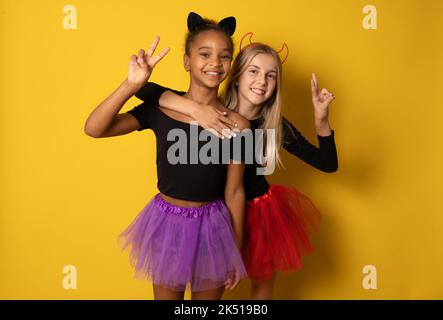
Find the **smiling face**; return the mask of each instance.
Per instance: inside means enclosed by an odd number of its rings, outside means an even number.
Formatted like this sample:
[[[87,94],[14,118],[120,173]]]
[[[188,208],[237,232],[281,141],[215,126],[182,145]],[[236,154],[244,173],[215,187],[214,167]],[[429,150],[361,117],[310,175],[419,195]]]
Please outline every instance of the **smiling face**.
[[[238,87],[239,103],[254,106],[259,106],[271,98],[276,88],[278,73],[278,65],[273,55],[260,53],[256,55],[246,67],[240,76],[237,83]]]
[[[191,82],[208,88],[217,88],[226,77],[230,70],[232,58],[232,50],[227,35],[219,31],[208,30],[199,33],[193,41],[189,53],[184,55],[184,61],[185,69],[190,72],[191,78]]]

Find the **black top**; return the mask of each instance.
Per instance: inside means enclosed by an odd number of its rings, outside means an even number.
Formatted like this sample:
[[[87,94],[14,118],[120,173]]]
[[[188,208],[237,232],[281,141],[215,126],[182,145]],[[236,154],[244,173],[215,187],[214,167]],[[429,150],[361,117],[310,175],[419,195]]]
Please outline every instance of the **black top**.
[[[229,153],[223,152],[230,148],[230,139],[220,139],[205,129],[205,135],[200,135],[204,129],[198,126],[176,120],[170,117],[158,107],[158,102],[161,93],[152,94],[157,103],[153,103],[151,99],[126,112],[135,117],[140,125],[139,131],[147,129],[152,129],[156,136],[157,154],[156,160],[158,180],[157,186],[159,191],[174,198],[192,201],[207,202],[223,198],[226,181],[226,165],[229,161]],[[202,163],[198,155],[202,152],[219,159],[209,163]],[[208,151],[208,146],[216,141],[217,152]],[[178,148],[178,140],[183,141],[186,149]],[[191,143],[195,145],[195,149],[191,149]],[[170,159],[168,161],[168,150]],[[178,159],[180,155],[185,156]],[[205,149],[201,148],[206,145]],[[175,162],[170,160],[178,160]]]
[[[334,138],[334,129],[330,135],[324,137],[317,135],[319,143],[319,148],[309,142],[287,119],[283,117],[282,126],[283,124],[283,148],[308,164],[324,172],[333,172],[337,170],[338,165],[336,148]],[[269,188],[269,184],[266,179],[266,175],[257,175],[257,168],[261,166],[255,160],[253,164],[245,165],[245,176],[244,185],[247,201],[251,200],[266,193]],[[261,125],[264,119],[259,118],[250,121],[252,130],[258,129]]]
[[[334,136],[334,131],[333,129],[331,135],[323,137],[318,135],[319,148],[309,142],[287,119],[283,117],[282,126],[283,124],[283,148],[303,161],[312,166],[324,172],[333,172],[337,170],[338,164],[336,148]],[[245,171],[244,187],[247,201],[251,200],[266,193],[270,187],[264,175],[257,175],[257,168],[260,166],[254,157],[254,164],[246,164]],[[158,106],[158,102],[161,95],[165,90],[170,90],[178,94],[184,94],[184,92],[173,90],[154,83],[148,83],[135,95],[140,99],[153,106]],[[252,130],[258,129],[263,121],[263,117],[250,121]]]

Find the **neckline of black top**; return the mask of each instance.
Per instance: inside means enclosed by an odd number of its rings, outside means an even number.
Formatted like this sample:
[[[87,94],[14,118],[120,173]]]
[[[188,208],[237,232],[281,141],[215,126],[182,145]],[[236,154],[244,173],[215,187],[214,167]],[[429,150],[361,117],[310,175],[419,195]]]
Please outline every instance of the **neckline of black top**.
[[[260,117],[255,119],[249,120],[249,121],[251,125],[252,128],[255,128],[262,124],[262,123],[264,119],[263,117]]]
[[[189,122],[185,122],[175,119],[168,115],[160,109],[163,107],[159,107],[158,109],[159,111],[163,116],[171,121],[176,122],[174,123],[179,123],[185,126],[196,125]],[[200,127],[202,128],[199,124],[198,127]]]

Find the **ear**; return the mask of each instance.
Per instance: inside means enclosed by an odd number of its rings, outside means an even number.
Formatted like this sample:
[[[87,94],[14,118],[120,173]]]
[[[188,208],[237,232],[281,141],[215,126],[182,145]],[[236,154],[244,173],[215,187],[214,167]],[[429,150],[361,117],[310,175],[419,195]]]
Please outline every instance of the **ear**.
[[[236,21],[235,17],[230,16],[232,17],[227,17],[221,20],[218,24],[221,27],[227,31],[230,36],[231,36],[234,34],[236,27]]]
[[[184,67],[187,72],[191,71],[190,70],[189,60],[190,62],[190,60],[188,55],[186,54],[184,54],[183,59]]]
[[[204,19],[199,15],[193,12],[190,12],[188,16],[187,21],[188,31],[192,32],[193,31],[199,26],[202,25],[206,24],[205,23]]]

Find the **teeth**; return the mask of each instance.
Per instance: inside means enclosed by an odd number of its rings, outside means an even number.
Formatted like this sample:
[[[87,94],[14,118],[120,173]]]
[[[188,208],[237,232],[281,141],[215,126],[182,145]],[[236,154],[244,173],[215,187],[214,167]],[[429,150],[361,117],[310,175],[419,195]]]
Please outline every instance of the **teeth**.
[[[213,75],[219,75],[222,73],[216,72],[205,72],[206,74]]]
[[[260,89],[253,88],[250,90],[257,94],[262,95],[266,94],[265,93],[265,91]]]

